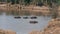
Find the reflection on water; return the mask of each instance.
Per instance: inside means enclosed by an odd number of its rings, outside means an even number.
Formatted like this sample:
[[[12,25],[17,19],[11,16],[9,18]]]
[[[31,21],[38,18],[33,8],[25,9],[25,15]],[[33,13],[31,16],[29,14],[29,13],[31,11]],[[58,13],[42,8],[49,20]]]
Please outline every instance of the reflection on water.
[[[10,29],[13,30],[17,32],[17,34],[27,34],[33,30],[40,30],[43,29],[47,24],[49,20],[51,19],[51,17],[36,16],[37,17],[37,19],[30,19],[31,16],[28,16],[29,17],[29,19],[23,19],[23,17],[25,17],[25,16],[21,16],[21,19],[16,19],[14,18],[15,16],[11,15],[14,14],[14,12],[11,13],[8,13],[8,14],[10,14],[10,15],[7,15],[7,13],[4,12],[0,15],[0,29]],[[38,23],[37,24],[30,24],[29,21],[38,21]],[[19,15],[17,14],[17,15]],[[17,13],[17,12],[16,12]]]
[[[30,15],[30,12],[28,11],[7,11],[6,14],[9,15],[16,15],[14,16],[21,15]]]
[[[29,16],[30,15],[35,15],[40,16],[44,14],[41,12],[40,12],[28,11],[24,10],[26,11],[21,10],[23,11],[15,11],[11,10],[13,11],[6,11],[6,14],[9,15],[16,15],[14,16],[21,15],[21,16],[25,15]]]

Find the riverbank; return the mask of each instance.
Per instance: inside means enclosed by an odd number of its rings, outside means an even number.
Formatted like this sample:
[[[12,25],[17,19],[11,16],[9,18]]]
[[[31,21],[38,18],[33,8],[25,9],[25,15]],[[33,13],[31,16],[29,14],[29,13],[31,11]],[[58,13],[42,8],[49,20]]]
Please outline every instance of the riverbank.
[[[26,13],[27,14],[32,15],[36,15],[41,16],[39,15],[47,16],[51,15],[51,11],[49,10],[52,9],[46,6],[41,6],[43,7],[31,5],[27,6],[15,4],[15,5],[6,4],[2,4],[1,6],[0,4],[0,11],[10,11],[8,12],[12,11],[16,11],[21,13],[22,14]],[[60,8],[59,6],[58,10],[58,12],[59,10],[58,15],[60,15]]]
[[[28,34],[60,34],[60,19],[52,19],[48,24],[46,28],[42,31],[33,31],[30,33]]]
[[[0,29],[0,34],[15,34],[17,33],[11,30],[6,30]]]
[[[4,4],[0,6],[0,10],[3,11],[10,11],[8,12],[13,11],[17,11],[21,12],[22,10],[22,14],[25,12],[27,12],[33,15],[40,15],[38,14],[49,15],[50,13],[49,8],[44,6],[41,7],[32,5],[28,6],[16,5],[10,5]]]

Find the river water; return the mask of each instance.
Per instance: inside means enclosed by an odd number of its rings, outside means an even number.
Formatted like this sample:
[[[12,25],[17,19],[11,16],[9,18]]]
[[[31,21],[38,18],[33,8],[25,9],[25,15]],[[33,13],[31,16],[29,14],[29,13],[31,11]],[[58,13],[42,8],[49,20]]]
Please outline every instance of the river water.
[[[35,30],[40,30],[44,29],[45,25],[46,27],[48,23],[51,19],[51,17],[38,16],[37,15],[37,19],[30,19],[31,16],[27,16],[30,18],[26,19],[23,19],[24,16],[21,16],[21,19],[17,19],[13,18],[16,16],[10,15],[6,15],[6,13],[2,13],[0,16],[0,29],[8,29],[9,31],[9,29],[14,31],[18,34],[27,34],[32,31]],[[29,21],[35,21],[34,20],[39,22],[35,24],[30,24]]]

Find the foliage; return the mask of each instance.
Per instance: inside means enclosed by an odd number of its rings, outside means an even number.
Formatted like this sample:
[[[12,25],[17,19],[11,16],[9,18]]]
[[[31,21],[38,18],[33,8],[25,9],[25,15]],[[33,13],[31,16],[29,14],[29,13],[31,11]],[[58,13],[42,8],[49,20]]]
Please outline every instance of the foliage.
[[[11,0],[7,0],[8,4]]]
[[[43,1],[43,3],[46,2],[46,0],[21,0],[25,3],[25,5],[29,4],[34,1],[39,3]],[[47,0],[47,3],[49,5],[52,3],[50,2],[56,3],[60,5],[60,0]],[[8,4],[10,2],[12,2],[12,4],[16,4],[14,3],[19,4],[19,1],[22,1],[20,0],[7,0]],[[7,1],[5,0],[0,0],[1,1]]]
[[[12,4],[15,4],[15,0],[11,0]]]
[[[19,4],[19,0],[9,0],[13,3],[11,4]]]
[[[16,0],[16,4],[19,4],[19,0]]]
[[[33,0],[24,0],[25,5],[31,4],[29,3]]]

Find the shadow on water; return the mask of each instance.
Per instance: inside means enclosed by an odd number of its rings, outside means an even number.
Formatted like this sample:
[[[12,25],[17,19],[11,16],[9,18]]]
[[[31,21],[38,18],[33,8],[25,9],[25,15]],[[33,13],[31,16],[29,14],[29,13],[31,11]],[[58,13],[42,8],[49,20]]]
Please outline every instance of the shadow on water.
[[[15,11],[11,10],[13,11],[6,11],[6,15],[10,15],[17,16],[25,16],[23,15],[29,16],[30,14],[30,12],[28,11]]]

